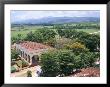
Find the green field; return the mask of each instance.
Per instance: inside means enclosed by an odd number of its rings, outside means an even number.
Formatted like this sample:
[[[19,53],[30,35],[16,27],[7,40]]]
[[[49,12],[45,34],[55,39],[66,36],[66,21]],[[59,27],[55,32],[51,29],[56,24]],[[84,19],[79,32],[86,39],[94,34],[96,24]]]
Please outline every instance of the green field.
[[[98,32],[97,34],[99,34],[99,31],[101,30],[97,29],[75,29],[78,31],[82,31],[87,33],[91,33]]]
[[[21,34],[23,38],[31,31],[33,32],[37,30],[38,29],[33,28],[35,29],[31,28],[33,29],[28,29],[16,30],[12,30],[11,33],[11,37],[15,37],[19,34]],[[97,29],[75,29],[78,31],[82,31],[87,33],[91,33],[98,32],[97,34],[99,34],[99,30]],[[54,28],[54,30],[55,30],[55,29]]]
[[[33,29],[29,29],[27,30],[17,30],[11,31],[11,37],[15,37],[19,34],[23,35],[21,36],[24,37],[28,34],[28,33],[32,31],[33,32],[37,30]]]

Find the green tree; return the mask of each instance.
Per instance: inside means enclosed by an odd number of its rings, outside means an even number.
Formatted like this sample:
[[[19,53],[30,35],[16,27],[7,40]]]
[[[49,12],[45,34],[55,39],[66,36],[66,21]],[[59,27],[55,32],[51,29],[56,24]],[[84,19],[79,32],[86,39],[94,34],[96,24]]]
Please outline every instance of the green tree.
[[[34,41],[34,37],[35,39],[34,34],[32,31],[30,32],[26,35],[25,40],[32,41]]]
[[[65,45],[67,49],[69,49],[73,51],[76,55],[79,55],[80,53],[84,53],[89,51],[90,50],[86,48],[85,45],[82,44],[78,42],[74,42],[73,44],[69,44]]]
[[[35,30],[34,35],[33,41],[40,43],[42,43],[44,40],[44,38],[41,32],[40,31],[36,31]]]
[[[48,52],[41,55],[41,66],[42,72],[43,72],[41,76],[48,77],[54,77],[58,75],[59,71],[59,67],[57,57],[55,55],[57,54],[54,52]]]
[[[51,39],[51,38],[55,38],[56,33],[55,32],[55,31],[48,29],[40,29],[38,30],[41,34],[42,32],[43,38],[45,41]]]
[[[88,35],[80,37],[80,40],[85,44],[88,49],[90,49],[91,53],[92,52],[96,50],[98,49],[96,48],[100,48],[100,36],[98,35],[92,34],[88,34]]]
[[[17,38],[15,37],[11,37],[11,44],[13,44],[17,42]]]
[[[72,52],[66,51],[62,51],[58,53],[57,56],[59,60],[60,71],[58,72],[60,72],[60,76],[68,76],[71,72],[72,74],[74,67],[75,69],[74,64],[74,60],[75,56]]]
[[[55,47],[56,43],[56,39],[54,38],[52,38],[44,42],[44,44],[54,47]]]
[[[61,50],[59,51],[53,51],[45,53],[41,55],[41,60],[42,72],[43,70],[42,76],[49,77],[54,77],[58,75],[62,76],[66,76],[70,74],[70,72],[71,74],[74,68],[75,68],[74,65],[74,58],[75,56],[72,52],[68,51]]]
[[[19,53],[15,50],[11,50],[11,59],[12,61],[17,59],[19,55]]]
[[[84,53],[80,54],[80,55],[82,67],[80,68],[83,68],[86,67],[84,68],[89,67],[93,67],[97,59],[97,57],[95,53],[93,52],[87,52],[85,55]]]

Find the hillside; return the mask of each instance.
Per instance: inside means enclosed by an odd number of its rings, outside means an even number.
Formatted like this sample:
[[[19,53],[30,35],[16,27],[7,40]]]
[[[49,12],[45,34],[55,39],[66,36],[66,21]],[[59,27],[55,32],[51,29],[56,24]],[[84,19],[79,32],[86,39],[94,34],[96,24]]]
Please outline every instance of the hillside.
[[[14,24],[58,24],[69,23],[73,23],[86,22],[100,22],[100,18],[94,17],[43,17],[45,18],[35,19],[30,19],[18,21],[11,23]]]

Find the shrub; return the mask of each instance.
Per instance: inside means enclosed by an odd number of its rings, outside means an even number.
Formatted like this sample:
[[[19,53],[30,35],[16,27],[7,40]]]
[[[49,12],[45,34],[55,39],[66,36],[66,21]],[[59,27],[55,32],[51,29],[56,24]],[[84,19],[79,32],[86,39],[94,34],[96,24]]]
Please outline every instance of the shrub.
[[[27,67],[29,65],[28,62],[27,62],[24,60],[22,60],[22,67]]]
[[[32,77],[32,71],[28,70],[27,73],[27,77]]]
[[[11,60],[14,61],[12,60],[17,60],[17,59],[19,55],[19,53],[15,50],[11,50]]]
[[[19,61],[16,61],[17,66],[21,68],[22,68],[22,60],[17,60]]]
[[[67,45],[69,44],[65,45],[66,48],[71,50],[77,55],[81,53],[88,52],[89,50],[85,47],[86,46],[78,42],[76,42],[72,44]]]
[[[16,68],[13,66],[11,66],[11,73],[12,73],[16,72]]]
[[[15,61],[11,61],[11,66],[15,65],[17,63]]]
[[[84,53],[80,54],[81,62],[83,63],[81,63],[83,68],[84,66],[85,68],[88,67],[93,67],[95,63],[97,58],[94,56],[96,56],[95,53],[91,52],[87,52],[86,54]]]

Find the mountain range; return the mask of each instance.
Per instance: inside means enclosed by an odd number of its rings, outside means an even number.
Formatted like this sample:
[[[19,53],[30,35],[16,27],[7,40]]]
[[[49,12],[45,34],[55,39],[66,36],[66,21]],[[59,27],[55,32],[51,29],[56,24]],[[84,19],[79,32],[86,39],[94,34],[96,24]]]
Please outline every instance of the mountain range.
[[[13,22],[11,23],[14,24],[59,24],[68,23],[72,23],[85,22],[100,22],[100,18],[96,17],[43,17],[45,18],[35,19],[30,19],[24,20]]]

